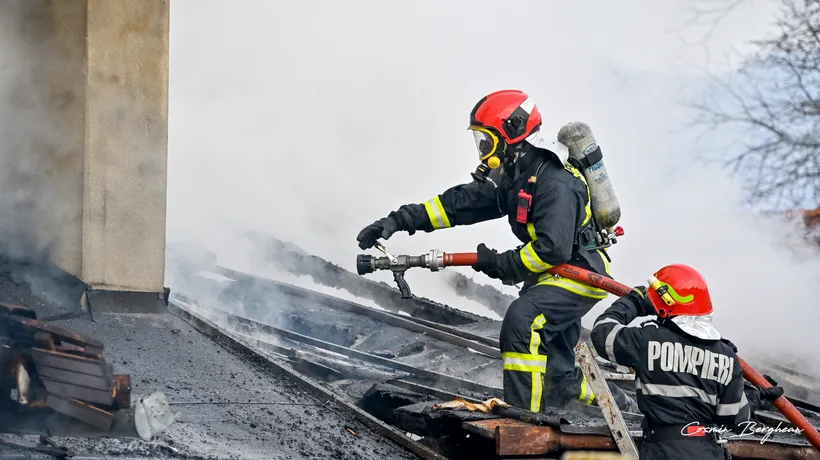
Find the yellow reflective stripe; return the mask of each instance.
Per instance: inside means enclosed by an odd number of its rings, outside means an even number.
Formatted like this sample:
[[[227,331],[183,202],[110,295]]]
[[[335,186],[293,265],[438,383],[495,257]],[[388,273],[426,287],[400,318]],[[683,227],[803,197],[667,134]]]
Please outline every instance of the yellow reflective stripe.
[[[541,273],[553,267],[553,265],[544,262],[536,253],[532,246],[532,242],[525,245],[519,252],[520,259],[530,272]]]
[[[536,316],[531,324],[531,332],[529,348],[531,356],[539,357],[538,351],[541,344],[541,340],[539,331],[543,328],[546,323],[546,319],[542,313]],[[540,412],[543,387],[543,372],[532,372],[532,386],[530,408],[531,412]],[[544,355],[544,362],[546,362],[547,357]]]
[[[431,223],[434,230],[446,228],[450,228],[451,224],[438,195],[437,196],[423,203],[424,206]]]
[[[524,353],[502,352],[503,368],[505,370],[527,372],[544,372],[547,360],[545,356],[532,355]]]
[[[608,296],[608,292],[604,290],[592,287],[567,278],[566,278],[546,273],[539,277],[539,279],[536,285],[546,285],[558,287],[569,291],[581,296],[596,299],[603,299]]]
[[[546,364],[547,360],[546,356],[535,354],[511,352],[502,352],[502,359],[506,359],[531,360],[536,361],[541,364]]]
[[[585,206],[585,218],[582,224],[583,225],[589,222],[592,214],[591,209],[591,199],[589,187],[586,179],[580,171],[569,163],[565,163],[565,169],[581,180],[584,184],[587,192],[588,198],[587,202]]]
[[[583,403],[587,405],[591,405],[594,399],[594,394],[592,390],[587,381],[586,375],[584,376],[582,382],[581,381],[580,395],[578,399]]]
[[[597,253],[601,256],[604,266],[606,274],[611,275],[610,270],[610,264],[606,256],[599,249]]]
[[[532,382],[532,386],[531,407],[531,411],[536,413],[540,411],[541,407],[541,403],[543,388],[543,373],[539,372],[534,372],[531,374]]]
[[[528,223],[527,226],[527,230],[528,234],[532,241],[536,241],[538,239],[536,233],[533,223]]]

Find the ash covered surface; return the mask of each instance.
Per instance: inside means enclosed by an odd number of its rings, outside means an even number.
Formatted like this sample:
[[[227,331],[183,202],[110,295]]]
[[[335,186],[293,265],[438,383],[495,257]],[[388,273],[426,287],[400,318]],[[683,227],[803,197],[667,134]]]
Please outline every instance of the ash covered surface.
[[[218,295],[221,304],[216,306],[260,322],[361,351],[386,357],[412,366],[479,382],[497,388],[501,388],[501,370],[496,359],[431,337],[399,327],[386,324],[368,317],[327,307],[308,300],[285,295],[274,287],[260,282],[233,281],[225,286]]]
[[[47,320],[58,316],[79,315],[84,315],[80,305],[80,299],[86,288],[85,284],[55,266],[45,262],[18,262],[0,255],[0,302],[25,306],[37,310],[39,320]]]
[[[345,459],[411,459],[416,457],[275,371],[264,361],[243,355],[204,336],[180,319],[168,314],[114,314],[96,313],[93,322],[86,317],[57,320],[53,323],[93,336],[104,343],[106,360],[113,364],[114,372],[132,375],[132,400],[157,389],[164,392],[176,411],[181,411],[180,419],[149,443],[129,438],[53,438],[57,443],[72,448],[77,458],[90,457],[152,458]],[[56,294],[63,295],[76,287],[64,278],[50,276],[49,271],[29,266],[30,274],[22,277],[13,264],[5,263],[0,274],[0,299],[28,306],[36,310],[40,318],[78,310],[79,301],[56,306],[47,300]],[[0,445],[0,457],[45,458]],[[52,284],[57,288],[44,295],[29,280]],[[17,437],[7,435],[4,439],[33,445],[31,436]]]

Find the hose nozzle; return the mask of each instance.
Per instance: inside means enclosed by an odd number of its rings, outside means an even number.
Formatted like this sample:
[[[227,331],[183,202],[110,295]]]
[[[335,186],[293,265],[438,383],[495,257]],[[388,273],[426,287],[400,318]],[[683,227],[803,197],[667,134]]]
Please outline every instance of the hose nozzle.
[[[366,254],[359,254],[356,258],[356,262],[357,274],[362,275],[372,273],[375,271],[373,261],[374,259],[372,255]]]

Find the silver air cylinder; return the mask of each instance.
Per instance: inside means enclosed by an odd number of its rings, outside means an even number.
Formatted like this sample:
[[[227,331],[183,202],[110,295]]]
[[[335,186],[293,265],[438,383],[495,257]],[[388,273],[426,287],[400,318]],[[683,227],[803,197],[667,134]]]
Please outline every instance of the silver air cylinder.
[[[587,181],[590,192],[591,203],[595,217],[603,228],[611,228],[617,224],[621,216],[621,212],[617,197],[603,161],[603,157],[590,128],[587,124],[580,122],[571,122],[561,128],[557,134],[558,141],[566,145],[569,151],[569,156],[582,164],[582,172]]]

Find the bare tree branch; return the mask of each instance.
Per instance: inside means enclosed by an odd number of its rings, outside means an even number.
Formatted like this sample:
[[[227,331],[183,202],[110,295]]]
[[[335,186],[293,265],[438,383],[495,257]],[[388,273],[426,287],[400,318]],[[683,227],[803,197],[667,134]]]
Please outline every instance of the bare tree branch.
[[[677,31],[679,31],[690,28],[699,24],[707,24],[708,28],[704,34],[693,44],[697,43],[702,44],[709,40],[717,29],[722,21],[741,5],[751,0],[690,0],[682,16],[688,17]]]
[[[808,206],[820,207],[820,0],[782,0],[781,16],[776,23],[779,32],[774,38],[753,42],[758,50],[743,62],[736,76],[737,81],[714,80],[721,101],[713,97],[706,101],[690,104],[699,114],[698,123],[708,127],[711,132],[720,129],[738,129],[742,136],[734,151],[725,153],[722,161],[735,172],[745,178],[750,201],[777,209],[783,206]],[[737,7],[733,0],[728,6]]]

